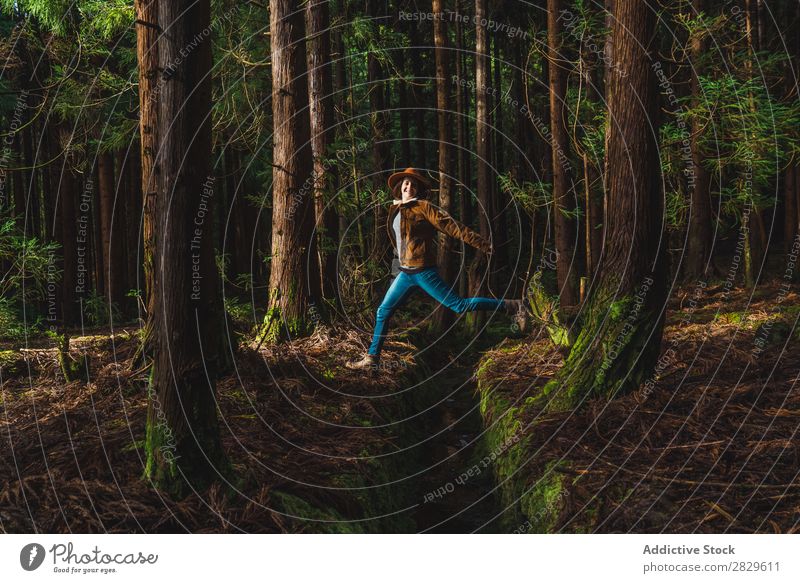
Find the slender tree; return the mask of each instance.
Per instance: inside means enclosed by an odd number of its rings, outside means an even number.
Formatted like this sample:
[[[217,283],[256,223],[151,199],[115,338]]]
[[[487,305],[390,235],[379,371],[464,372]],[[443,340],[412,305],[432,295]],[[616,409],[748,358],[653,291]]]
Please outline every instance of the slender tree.
[[[427,61],[427,52],[426,48],[429,43],[423,43],[420,39],[421,28],[414,23],[410,27],[409,34],[410,50],[413,66],[410,76],[413,82],[412,89],[414,108],[414,114],[416,158],[412,165],[419,168],[428,169],[428,154],[427,141],[428,135],[426,121],[426,111],[429,107],[424,94],[425,77],[428,72]]]
[[[125,255],[127,284],[129,289],[139,289],[142,285],[142,278],[140,274],[140,269],[142,258],[141,231],[142,213],[141,168],[139,142],[134,142],[129,147],[124,158],[124,176],[125,184],[123,237],[125,237]],[[132,304],[133,300],[129,304],[131,313],[136,313],[137,306]]]
[[[441,18],[436,18],[433,24],[435,52],[438,135],[439,207],[448,214],[453,215],[453,169],[451,165],[451,130],[452,122],[450,94],[450,49],[445,21]],[[452,257],[453,240],[440,234],[438,253],[438,263],[441,275],[445,282],[454,285],[455,267]],[[434,327],[441,330],[452,324],[453,312],[443,306],[438,306],[434,315]],[[443,0],[432,0],[432,14],[445,14]]]
[[[460,16],[456,20],[456,49],[455,53],[456,81],[455,86],[457,115],[456,132],[457,150],[458,188],[459,216],[463,224],[470,225],[472,217],[471,206],[471,194],[467,191],[470,183],[469,156],[466,154],[470,151],[469,144],[468,120],[469,96],[466,87],[466,78],[467,70],[463,20],[466,15],[462,8],[460,0],[457,0],[457,12]],[[468,285],[467,270],[463,268],[466,263],[466,255],[469,251],[465,246],[459,281],[459,293],[463,296],[468,295]]]
[[[156,159],[158,110],[160,86],[158,81],[159,63],[158,42],[160,31],[159,25],[158,0],[135,0],[137,52],[139,91],[139,120],[141,187],[142,207],[141,215],[142,233],[142,260],[144,279],[144,301],[147,313],[142,331],[142,339],[140,356],[152,355],[157,348],[154,343],[157,337],[154,329],[158,324],[158,319],[149,316],[154,313],[155,288],[158,275],[154,269],[154,243],[155,213],[158,164]]]
[[[745,283],[748,288],[753,288],[758,284],[763,274],[762,269],[766,259],[767,247],[767,240],[760,209],[757,203],[753,200],[753,204],[742,212],[742,229],[744,233],[744,255]],[[745,73],[747,80],[755,80],[754,61],[758,58],[755,52],[759,50],[758,37],[758,14],[756,0],[744,0],[745,28],[745,36],[748,53],[744,61]],[[743,186],[747,181],[742,177],[739,181],[747,197],[755,199],[755,183],[748,189]],[[756,108],[756,101],[752,93],[748,92],[749,109],[754,115]]]
[[[51,167],[51,182],[58,201],[54,206],[57,212],[54,218],[53,229],[56,240],[62,245],[63,269],[61,291],[61,310],[64,327],[79,323],[79,313],[78,296],[84,296],[88,286],[87,275],[88,265],[84,258],[83,269],[79,275],[80,263],[77,236],[78,229],[77,206],[79,184],[68,156],[69,147],[67,145],[61,153],[55,144],[70,144],[70,134],[64,123],[50,126],[52,143],[47,145],[50,154],[60,153],[59,162]],[[88,228],[84,222],[83,229]]]
[[[375,51],[369,51],[367,58],[367,71],[372,141],[372,160],[373,166],[372,185],[373,193],[385,188],[386,171],[389,159],[389,154],[387,138],[388,124],[388,118],[384,74],[381,64]],[[390,246],[385,233],[386,209],[383,204],[377,203],[373,208],[373,250],[379,262],[384,258]],[[378,23],[382,20],[378,0],[367,0],[367,12],[370,19],[375,25],[376,35],[378,30]]]
[[[597,155],[584,145],[582,150],[585,221],[584,219],[585,261],[587,278],[591,281],[595,275],[602,251],[603,237],[603,192],[599,187]],[[599,70],[596,55],[587,42],[581,42],[580,67],[586,103],[599,102]]]
[[[491,160],[487,92],[489,77],[487,33],[486,28],[481,23],[486,21],[486,0],[475,0],[476,44],[475,56],[476,118],[476,138],[477,190],[479,206],[477,210],[479,217],[480,234],[488,240],[493,240],[489,221],[491,210],[489,167]],[[481,264],[488,265],[488,260],[482,252],[476,250],[476,262],[470,266],[469,281],[469,290],[471,295],[485,295],[487,291],[487,282],[477,268]],[[484,312],[472,312],[467,314],[467,321],[473,330],[477,329],[485,319]]]
[[[795,250],[800,232],[800,160],[796,153],[794,158],[790,160],[784,174],[785,181],[784,186],[785,197],[784,214],[784,252],[787,256]],[[800,2],[793,2],[786,5],[786,17],[787,31],[795,34],[785,34],[786,42],[790,52],[784,74],[787,98],[796,100],[800,99],[800,94],[797,83],[797,75],[800,70],[800,35],[796,34],[796,26],[800,25]],[[792,274],[792,279],[800,282],[800,270],[795,269]]]
[[[306,9],[308,77],[308,87],[310,106],[310,123],[313,169],[315,217],[317,244],[323,297],[336,299],[338,288],[336,278],[336,243],[338,239],[338,218],[333,204],[328,204],[328,194],[331,185],[335,183],[336,177],[330,175],[334,168],[328,168],[325,159],[334,136],[334,112],[333,108],[330,27],[330,18],[328,2],[309,2]]]
[[[122,225],[119,219],[120,207],[116,203],[122,199],[115,186],[114,161],[114,155],[110,153],[100,153],[97,158],[98,166],[98,188],[100,228],[100,238],[99,242],[101,246],[98,256],[102,257],[102,273],[103,289],[107,300],[122,308],[125,289],[125,273],[123,259],[123,245]]]
[[[492,35],[492,69],[494,80],[492,86],[493,103],[492,110],[492,133],[494,137],[494,143],[492,148],[494,175],[500,173],[505,166],[504,157],[504,148],[507,137],[504,130],[503,117],[504,105],[502,79],[502,35]],[[499,289],[500,280],[505,280],[508,267],[508,244],[509,238],[507,216],[506,212],[507,198],[505,191],[499,187],[498,179],[491,180],[492,188],[492,223],[496,228],[494,236],[495,253],[493,259],[494,266],[490,276],[493,289]],[[492,18],[499,20],[503,18],[499,13]]]
[[[577,271],[574,265],[576,244],[576,220],[567,214],[576,208],[574,190],[571,186],[567,153],[568,139],[565,110],[566,106],[566,83],[567,75],[561,30],[561,0],[548,0],[548,47],[550,102],[550,115],[552,155],[554,214],[556,261],[560,305],[564,308],[575,307],[579,301],[577,279]]]
[[[711,218],[710,175],[703,163],[706,158],[701,146],[703,126],[706,122],[698,116],[692,118],[691,139],[692,179],[689,186],[691,192],[686,261],[686,275],[691,278],[702,278],[710,266],[710,262],[713,239]],[[702,72],[701,64],[706,52],[706,36],[703,31],[696,31],[690,40],[691,80],[691,95],[695,105],[702,99],[700,83]],[[693,0],[692,5],[695,15],[706,11],[706,0]]]

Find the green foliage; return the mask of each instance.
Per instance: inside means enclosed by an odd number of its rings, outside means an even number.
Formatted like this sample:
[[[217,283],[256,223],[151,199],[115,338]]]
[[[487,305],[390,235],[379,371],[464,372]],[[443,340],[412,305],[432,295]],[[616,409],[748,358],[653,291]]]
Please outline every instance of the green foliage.
[[[132,28],[135,15],[133,2],[126,0],[81,0],[78,10],[85,22],[85,28],[87,32],[98,35],[100,40],[107,40]]]
[[[234,324],[246,329],[248,327],[252,326],[255,317],[252,304],[248,302],[244,302],[233,296],[225,296],[224,303],[226,313],[230,317]]]
[[[92,326],[107,326],[112,322],[118,322],[122,319],[118,306],[114,303],[109,304],[105,296],[99,294],[93,290],[83,302],[83,312],[87,322]]]
[[[17,342],[28,338],[37,331],[36,328],[40,321],[38,320],[32,324],[25,325],[19,308],[10,299],[0,297],[0,332],[0,338]]]
[[[0,0],[0,8],[9,13],[19,13],[24,19],[32,18],[57,35],[64,35],[76,21],[78,16],[76,3],[72,0]]]
[[[27,237],[22,234],[13,218],[0,218],[0,261],[6,262],[9,266],[0,280],[0,297],[12,298],[20,304],[47,298],[47,287],[60,281],[61,271],[56,262],[56,254],[59,248],[57,243],[45,243],[34,237]]]
[[[362,51],[364,55],[369,54],[377,58],[382,66],[394,68],[390,53],[385,47],[402,47],[408,46],[408,38],[394,28],[383,24],[379,24],[373,19],[360,15],[350,20],[348,29],[349,39],[356,48]]]
[[[538,211],[548,209],[552,202],[552,186],[550,183],[536,182],[526,182],[519,183],[514,180],[510,172],[499,175],[498,180],[501,189],[511,196],[514,202],[531,215]]]

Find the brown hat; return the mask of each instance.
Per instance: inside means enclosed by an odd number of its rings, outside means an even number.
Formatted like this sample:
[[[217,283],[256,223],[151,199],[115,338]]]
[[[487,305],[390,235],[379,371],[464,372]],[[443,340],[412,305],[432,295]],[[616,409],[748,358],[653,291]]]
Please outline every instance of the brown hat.
[[[417,180],[428,188],[432,188],[432,183],[420,170],[413,168],[408,168],[403,171],[392,174],[388,179],[388,185],[391,190],[393,190],[398,182],[399,181],[406,177],[411,177]]]

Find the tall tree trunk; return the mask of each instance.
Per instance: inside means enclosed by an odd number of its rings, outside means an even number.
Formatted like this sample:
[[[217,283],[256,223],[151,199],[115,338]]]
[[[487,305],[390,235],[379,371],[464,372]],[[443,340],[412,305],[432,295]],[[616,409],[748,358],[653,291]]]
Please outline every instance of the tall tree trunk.
[[[142,331],[139,357],[150,358],[158,349],[155,343],[158,337],[154,328],[159,326],[159,320],[151,316],[155,310],[155,289],[158,276],[154,269],[154,240],[156,195],[159,168],[156,156],[158,145],[158,113],[160,97],[159,74],[159,55],[158,42],[161,31],[159,24],[159,0],[135,0],[138,72],[139,88],[139,112],[141,187],[142,206],[141,213],[142,235],[142,262],[144,277],[144,303],[147,315]]]
[[[784,252],[787,256],[786,261],[790,259],[789,254],[797,251],[796,246],[800,232],[800,160],[795,156],[788,165],[785,171],[784,226]],[[800,2],[793,2],[791,6],[787,4],[785,21],[786,31],[783,36],[790,53],[784,73],[786,84],[786,98],[796,100],[800,98],[796,78],[797,72],[800,68],[800,36],[796,32],[796,27],[800,22]],[[800,269],[795,268],[790,275],[793,282],[800,281]]]
[[[313,162],[310,144],[310,118],[304,111],[308,104],[308,89],[306,76],[306,54],[304,12],[295,10],[290,0],[270,0],[270,17],[274,138],[273,161],[273,211],[271,264],[268,309],[260,335],[262,339],[273,341],[284,337],[284,333],[293,336],[308,333],[311,328],[309,309],[318,300],[311,294],[319,286],[314,281],[319,272],[316,262],[316,251],[312,232],[314,217],[313,194],[310,188]]]
[[[704,277],[710,267],[713,233],[711,219],[710,178],[709,171],[702,165],[707,156],[701,150],[701,135],[705,121],[694,115],[691,124],[691,152],[693,179],[690,178],[688,186],[691,190],[690,215],[688,230],[688,240],[686,274],[690,278],[699,279]],[[693,106],[697,106],[702,98],[699,78],[702,73],[700,63],[706,51],[706,43],[704,38],[695,34],[691,41],[690,55],[691,61],[691,91]],[[695,15],[706,11],[705,0],[693,0]]]
[[[616,61],[624,65],[624,71],[614,67],[608,80],[611,85],[606,159],[608,183],[606,244],[595,286],[588,298],[583,326],[557,376],[544,387],[538,399],[549,411],[566,411],[581,406],[590,397],[609,397],[634,390],[651,374],[659,353],[665,310],[666,292],[665,247],[662,231],[663,208],[658,150],[659,111],[655,73],[651,66],[651,56],[656,52],[655,39],[656,14],[646,2],[616,2],[612,32]]]
[[[466,89],[466,78],[467,72],[466,53],[464,49],[464,26],[461,19],[466,16],[466,11],[462,12],[461,1],[457,0],[457,12],[460,16],[456,21],[456,40],[457,44],[455,53],[456,73],[456,81],[455,85],[457,113],[457,150],[459,219],[466,225],[471,225],[472,215],[471,203],[469,158],[467,154],[470,150],[468,127],[469,95]],[[466,296],[469,292],[468,273],[466,267],[469,250],[465,246],[459,273],[459,295]]]
[[[332,200],[328,200],[331,184],[335,184],[337,178],[331,175],[336,168],[331,169],[326,166],[325,159],[334,137],[333,85],[332,78],[329,7],[327,2],[313,3],[309,2],[306,9],[308,71],[308,86],[310,105],[310,124],[313,165],[314,195],[316,232],[322,297],[333,299],[337,298],[336,266],[338,235],[338,218]]]
[[[503,104],[501,39],[502,35],[492,35],[493,71],[494,79],[492,89],[494,99],[493,134],[495,138],[493,147],[494,163],[494,169],[492,182],[492,224],[496,226],[494,237],[494,245],[495,249],[493,261],[494,265],[491,275],[492,279],[492,287],[495,291],[500,289],[500,281],[505,280],[508,266],[508,244],[509,238],[507,217],[506,213],[507,199],[506,194],[500,187],[496,176],[505,169],[504,154],[504,146],[507,138],[503,129]],[[493,18],[500,21],[500,15]]]
[[[574,266],[576,243],[576,220],[564,215],[565,211],[572,211],[576,208],[574,189],[570,187],[569,164],[567,155],[568,139],[565,110],[566,106],[566,73],[560,22],[561,6],[560,0],[548,0],[548,55],[549,65],[550,111],[552,146],[554,217],[557,272],[560,305],[564,308],[570,308],[579,304],[577,271]]]
[[[92,230],[89,248],[92,257],[93,271],[93,289],[96,295],[105,298],[107,294],[106,289],[106,280],[104,273],[102,235],[101,198],[102,190],[100,186],[101,179],[101,168],[99,163],[95,165],[92,177],[86,180],[83,187],[83,194],[90,193],[92,197],[91,207],[90,205]],[[90,191],[87,185],[88,181],[91,181],[92,187]]]
[[[401,144],[400,144],[402,163],[407,165],[411,163],[410,117],[409,113],[408,84],[403,78],[396,81],[398,92],[398,104],[400,120],[400,134]],[[406,73],[406,54],[405,49],[399,49],[397,56],[397,66],[399,71],[405,75]]]
[[[753,204],[747,213],[742,227],[745,231],[744,243],[745,247],[745,283],[748,288],[754,288],[760,281],[766,259],[766,240],[761,217],[761,210],[757,205]],[[757,34],[758,25],[756,0],[745,0],[745,25],[746,39],[749,53],[745,60],[745,69],[748,80],[754,80],[753,62],[756,58],[756,52],[759,48]],[[748,99],[751,112],[755,111],[756,105],[754,96],[750,93]],[[750,198],[755,198],[755,193],[749,193]],[[754,180],[751,188],[756,188]]]
[[[192,490],[200,490],[229,470],[220,439],[214,386],[220,368],[223,313],[218,295],[218,280],[212,238],[214,183],[211,168],[211,39],[202,32],[210,27],[210,0],[158,0],[158,17],[165,34],[159,39],[159,61],[172,64],[160,90],[157,162],[160,168],[156,183],[156,201],[154,232],[154,268],[158,275],[158,284],[154,289],[154,312],[147,316],[159,320],[157,345],[162,348],[155,353],[152,367],[146,434],[146,476],[158,487],[178,497]],[[181,54],[190,43],[196,47],[186,55]]]
[[[491,210],[489,171],[491,156],[489,151],[490,141],[488,119],[488,107],[486,90],[488,85],[488,56],[487,33],[485,26],[480,25],[486,18],[486,0],[475,0],[476,42],[475,58],[476,74],[475,78],[476,94],[476,134],[477,194],[480,208],[476,210],[479,214],[480,234],[488,240],[492,239],[489,218]],[[476,250],[476,263],[470,266],[469,281],[469,293],[475,296],[486,295],[487,289],[486,281],[490,270],[486,256],[483,252]],[[478,330],[485,320],[485,314],[481,312],[469,312],[466,318],[471,330]],[[485,274],[478,268],[481,263],[485,264],[487,270]]]
[[[585,219],[584,223],[585,255],[586,274],[590,283],[595,277],[600,260],[603,242],[603,194],[602,189],[598,187],[598,161],[597,152],[584,149],[582,156],[583,167]],[[586,102],[591,103],[598,102],[600,98],[598,94],[599,78],[599,69],[596,56],[589,46],[584,42],[581,47],[581,70]]]
[[[368,87],[371,113],[370,117],[372,132],[373,192],[386,188],[386,172],[388,164],[388,151],[387,140],[388,117],[384,91],[385,81],[382,67],[374,52],[369,52],[367,56],[367,65]],[[372,242],[374,255],[381,265],[390,247],[390,244],[386,236],[385,227],[387,211],[384,205],[377,201],[377,195],[373,213],[374,220]],[[381,16],[378,6],[379,0],[367,0],[368,14],[375,24],[377,35],[377,25]]]
[[[233,257],[230,266],[232,275],[251,274],[251,248],[253,233],[250,227],[250,218],[246,208],[246,202],[241,182],[242,177],[239,152],[228,142],[224,152],[224,160],[226,183],[225,188],[229,205],[230,219],[227,224],[228,240],[227,244]]]
[[[24,118],[28,127],[19,133],[20,140],[19,144],[22,156],[22,164],[24,168],[20,170],[17,177],[21,179],[19,185],[23,202],[22,217],[26,232],[36,237],[40,237],[40,208],[38,180],[38,175],[33,144],[35,139],[36,131],[36,121],[31,119],[31,109],[26,108]]]
[[[453,215],[453,174],[450,162],[451,158],[451,135],[452,117],[450,113],[450,49],[445,24],[441,18],[435,18],[433,26],[434,32],[438,133],[439,207],[448,214]],[[438,255],[438,263],[442,279],[449,284],[454,285],[455,266],[453,260],[453,239],[440,233]],[[434,329],[443,330],[452,324],[453,312],[440,304],[434,313],[433,324]],[[444,0],[432,0],[432,13],[437,14],[444,14]]]
[[[100,240],[103,271],[102,270],[103,288],[106,299],[121,308],[125,289],[125,270],[123,266],[122,246],[123,236],[119,219],[120,208],[114,204],[122,198],[117,196],[117,191],[115,187],[114,156],[108,152],[98,155],[98,180],[100,228],[101,235]]]
[[[427,162],[427,128],[425,120],[425,115],[428,105],[424,97],[421,78],[426,77],[425,56],[425,51],[423,47],[429,43],[420,43],[418,26],[410,25],[409,38],[411,45],[412,62],[417,66],[413,67],[411,78],[413,83],[412,92],[414,103],[414,110],[416,158],[413,163],[405,162],[410,166],[425,169],[429,168]]]
[[[57,213],[54,223],[55,238],[62,246],[63,270],[61,285],[61,306],[62,320],[65,327],[76,325],[80,321],[78,297],[85,297],[88,287],[89,264],[86,252],[88,244],[88,232],[90,225],[87,219],[79,224],[77,212],[78,205],[77,200],[78,182],[66,154],[61,157],[58,164],[53,164],[51,178],[56,191]],[[51,128],[53,144],[61,144],[66,151],[65,145],[69,140],[69,131],[62,125]],[[58,153],[59,148],[51,144],[49,148],[51,154]],[[78,242],[79,227],[81,229],[80,248]]]
[[[529,146],[528,129],[526,121],[524,78],[524,65],[522,53],[522,43],[520,39],[516,39],[509,44],[512,61],[512,74],[511,93],[513,101],[516,105],[512,109],[512,124],[514,128],[513,160],[511,168],[511,177],[516,183],[521,184],[529,180],[532,158],[529,158]],[[514,295],[522,295],[517,292],[516,285],[521,281],[523,285],[532,269],[534,248],[533,241],[534,233],[532,215],[524,211],[522,206],[510,197],[509,213],[512,223],[519,233],[518,238],[518,249],[514,262],[513,269],[517,277],[517,281],[508,283],[515,286]],[[523,272],[519,272],[527,257],[527,269]]]
[[[338,96],[335,111],[336,138],[339,143],[346,142],[348,134],[346,121],[348,116],[346,111],[348,104],[347,96],[349,95],[347,80],[346,55],[346,50],[340,26],[331,31],[331,38],[334,51],[333,55],[335,63],[334,72],[334,93]],[[337,193],[346,187],[348,179],[346,172],[342,172],[341,168],[337,168],[335,188]],[[349,225],[345,213],[338,212],[338,233],[346,233]],[[334,271],[333,275],[335,284],[338,290],[338,274]]]
[[[140,273],[140,267],[142,259],[141,231],[142,215],[142,196],[141,151],[138,143],[134,143],[128,150],[125,166],[126,192],[125,213],[126,265],[128,287],[137,290],[141,296],[142,279]],[[139,305],[131,305],[131,313],[137,314]]]

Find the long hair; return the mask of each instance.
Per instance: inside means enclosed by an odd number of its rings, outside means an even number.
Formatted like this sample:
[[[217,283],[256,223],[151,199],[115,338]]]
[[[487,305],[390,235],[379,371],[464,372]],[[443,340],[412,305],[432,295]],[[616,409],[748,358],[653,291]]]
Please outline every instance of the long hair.
[[[407,176],[397,181],[397,182],[392,190],[393,199],[402,199],[402,191],[401,193],[402,184],[406,178],[408,178],[413,181],[416,187],[416,192],[415,197],[419,199],[429,199],[430,195],[430,189],[422,182],[412,176]]]

